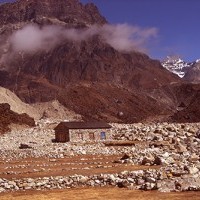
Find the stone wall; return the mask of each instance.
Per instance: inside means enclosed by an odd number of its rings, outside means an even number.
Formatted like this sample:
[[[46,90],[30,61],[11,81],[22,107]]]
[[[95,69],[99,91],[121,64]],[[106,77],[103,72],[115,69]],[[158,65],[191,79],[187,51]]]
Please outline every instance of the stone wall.
[[[163,176],[164,172],[163,170],[151,169],[147,170],[129,171],[131,172],[125,171],[120,173],[110,174],[105,174],[86,176],[81,175],[65,176],[48,177],[38,178],[29,178],[8,180],[6,179],[0,179],[0,192],[6,192],[24,190],[39,190],[62,189],[80,187],[114,186],[123,187],[131,189],[152,190],[158,190],[162,192],[181,191],[191,191],[191,190],[195,191],[200,190],[200,183],[199,174],[195,177],[188,176],[187,179],[175,178],[171,178]]]
[[[86,142],[89,141],[102,141],[105,139],[101,139],[101,132],[105,132],[106,138],[105,140],[107,141],[112,140],[112,131],[107,129],[87,129],[81,130],[82,129],[78,130],[70,130],[70,140],[71,142],[86,141]]]

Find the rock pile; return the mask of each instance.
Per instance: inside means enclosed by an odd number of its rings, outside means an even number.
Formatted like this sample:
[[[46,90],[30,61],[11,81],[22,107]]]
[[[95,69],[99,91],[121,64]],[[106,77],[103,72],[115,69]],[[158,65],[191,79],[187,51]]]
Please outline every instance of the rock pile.
[[[65,176],[50,177],[36,178],[29,178],[8,180],[6,179],[0,179],[0,192],[10,191],[27,190],[37,190],[58,189],[80,187],[84,187],[93,186],[91,187],[99,186],[103,187],[104,186],[112,186],[125,187],[131,189],[154,190],[158,190],[162,192],[183,191],[200,190],[200,181],[199,177],[200,173],[196,171],[196,177],[191,177],[190,175],[186,175],[184,180],[179,177],[174,178],[169,176],[168,171],[164,172],[162,168],[159,170],[152,169],[146,170],[142,170],[127,172],[129,171],[124,171],[118,174],[105,174],[86,176],[81,175]]]

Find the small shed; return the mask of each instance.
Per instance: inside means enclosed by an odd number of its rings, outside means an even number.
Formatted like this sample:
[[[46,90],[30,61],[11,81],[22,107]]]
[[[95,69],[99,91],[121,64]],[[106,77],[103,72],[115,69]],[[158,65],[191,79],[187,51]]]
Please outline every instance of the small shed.
[[[70,129],[110,129],[111,127],[112,126],[107,123],[103,122],[61,122],[54,128],[55,132],[55,140],[56,142],[60,142],[65,143],[63,142],[68,142],[71,140],[70,135]],[[95,136],[94,133],[90,132],[88,132],[88,138],[91,140],[95,140]],[[100,138],[101,136],[103,140],[104,139],[106,138],[105,132],[101,132],[100,134]],[[83,135],[80,131],[78,134],[78,136],[82,141],[83,139]]]

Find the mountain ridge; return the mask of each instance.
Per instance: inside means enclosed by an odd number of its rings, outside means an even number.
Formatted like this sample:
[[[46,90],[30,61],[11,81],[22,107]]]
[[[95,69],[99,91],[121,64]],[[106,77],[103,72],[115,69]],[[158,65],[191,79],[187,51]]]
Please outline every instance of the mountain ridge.
[[[168,121],[176,111],[185,95],[182,84],[183,81],[175,75],[164,69],[159,61],[153,60],[146,55],[135,50],[130,52],[120,51],[114,48],[108,43],[97,33],[84,40],[78,41],[72,41],[68,39],[52,48],[44,51],[37,51],[33,53],[21,52],[15,52],[14,56],[9,45],[5,54],[12,55],[14,59],[8,59],[9,63],[9,67],[2,67],[0,71],[0,85],[14,91],[23,101],[28,103],[45,102],[57,100],[66,107],[82,115],[85,120],[97,119],[112,122],[140,122],[151,118],[151,120],[163,120]],[[42,2],[45,8],[45,20],[40,20],[44,17],[39,13],[44,10],[36,0],[36,6],[31,4],[30,8],[35,8],[35,15],[28,19],[22,18],[21,23],[17,14],[16,22],[11,23],[9,20],[9,11],[6,9],[18,5],[17,10],[21,7],[25,8],[32,1],[28,1],[26,5],[23,0],[21,0],[16,3],[0,6],[0,10],[4,10],[5,15],[2,21],[5,25],[0,25],[0,34],[4,38],[18,29],[22,29],[29,22],[41,27],[51,24],[67,27],[72,27],[76,30],[88,29],[88,23],[101,26],[108,22],[101,16],[96,7],[90,4],[84,6],[78,1],[64,0],[60,1],[62,6],[64,2],[68,2],[75,12],[70,12],[67,19],[77,18],[77,20],[66,20],[59,11],[59,5],[55,10],[54,6],[57,1],[53,0],[46,0]]]
[[[167,56],[167,58],[162,61],[162,66],[171,72],[179,76],[179,77],[191,82],[195,82],[200,81],[200,79],[197,78],[200,77],[196,74],[195,76],[195,73],[198,73],[199,69],[200,59],[198,59],[195,61],[191,62],[187,62],[182,59],[179,57]],[[193,72],[194,70],[195,72]]]
[[[92,3],[87,4],[85,5],[81,4],[78,0],[57,0],[59,1],[51,0],[45,0],[41,1],[37,0],[20,0],[15,2],[4,4],[0,6],[0,25],[3,25],[11,23],[30,22],[35,22],[40,23],[40,20],[46,23],[49,21],[45,21],[45,17],[49,18],[54,17],[61,21],[78,27],[79,26],[86,26],[88,22],[88,24],[93,24],[97,22],[100,24],[103,24],[107,22],[105,18],[101,16],[99,12],[97,7]],[[93,13],[94,15],[90,14]]]

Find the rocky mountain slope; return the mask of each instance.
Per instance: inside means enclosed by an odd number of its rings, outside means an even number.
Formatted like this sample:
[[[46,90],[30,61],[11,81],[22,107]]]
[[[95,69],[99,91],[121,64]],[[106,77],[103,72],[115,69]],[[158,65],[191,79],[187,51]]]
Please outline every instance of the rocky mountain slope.
[[[172,121],[177,122],[185,123],[188,122],[199,122],[200,116],[200,109],[199,105],[200,99],[200,85],[198,84],[187,84],[189,83],[179,86],[176,90],[177,96],[180,95],[179,101],[180,103],[178,107],[177,106],[177,110],[172,117]],[[186,95],[183,95],[184,94]]]
[[[10,129],[9,125],[13,124],[26,125],[31,126],[35,126],[35,123],[33,118],[31,118],[26,114],[18,114],[9,109],[11,108],[10,107],[9,104],[5,103],[6,104],[0,104],[0,134],[2,134],[10,130]]]
[[[190,82],[196,83],[200,83],[200,62],[196,62],[188,71],[185,77],[186,80]]]
[[[95,23],[102,24],[106,23],[106,19],[99,14],[97,7],[93,4],[88,4],[85,6],[81,4],[78,0],[45,0],[41,1],[37,0],[20,0],[13,3],[5,4],[1,5],[0,10],[0,25],[16,24],[19,23],[34,22],[44,24],[51,24],[54,22],[62,24],[72,25],[76,27],[84,27],[88,25],[95,24]]]
[[[180,94],[177,85],[181,86],[182,82],[179,78],[163,68],[159,61],[153,60],[146,55],[137,51],[120,51],[115,48],[98,33],[94,27],[103,27],[107,22],[105,18],[101,16],[97,8],[94,4],[90,4],[82,5],[78,0],[60,0],[30,1],[19,0],[17,2],[0,6],[0,33],[1,39],[0,58],[0,85],[13,91],[18,95],[20,99],[27,103],[46,102],[53,100],[57,100],[66,107],[84,116],[86,120],[93,119],[98,119],[119,122],[137,122],[149,119],[154,120],[168,120],[169,116],[173,115],[181,102],[179,100],[184,94]],[[56,43],[53,47],[40,51],[28,52],[15,49],[11,41],[17,30],[21,29],[29,23],[36,24],[40,28],[39,31],[45,30],[46,25],[52,24],[60,27],[59,30],[73,27],[71,35]],[[71,40],[72,35],[78,36],[83,35],[89,32],[89,37],[82,39]],[[56,30],[51,29],[51,32]]]
[[[30,105],[23,102],[13,93],[9,90],[2,87],[0,87],[0,101],[1,105],[3,103],[8,103],[10,106],[11,110],[19,114],[25,113],[29,114],[34,112],[31,106]]]
[[[53,118],[59,120],[81,120],[81,116],[66,108],[62,105],[56,100],[48,102],[39,103],[31,104],[27,104],[21,101],[14,93],[9,90],[2,87],[0,87],[0,104],[4,104],[6,103],[10,105],[10,109],[16,113],[21,114],[25,113],[36,120],[49,118],[47,119]]]

